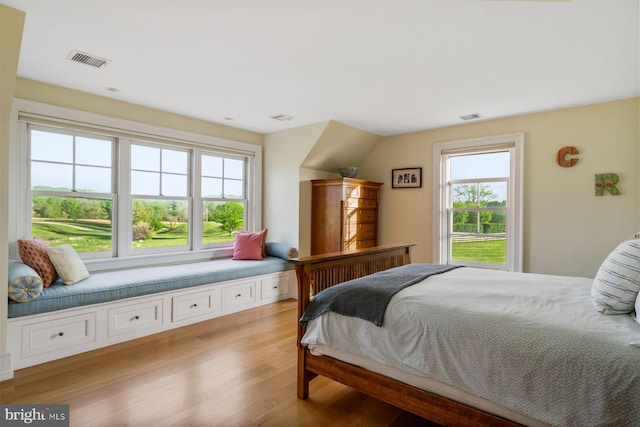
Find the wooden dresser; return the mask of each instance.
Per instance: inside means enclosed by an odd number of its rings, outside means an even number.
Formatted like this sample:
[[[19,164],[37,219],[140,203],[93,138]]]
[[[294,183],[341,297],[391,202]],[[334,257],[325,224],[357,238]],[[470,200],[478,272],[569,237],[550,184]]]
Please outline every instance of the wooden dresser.
[[[312,180],[311,245],[311,255],[359,249],[377,245],[378,235],[378,209],[381,183],[349,178],[340,178],[336,179]]]

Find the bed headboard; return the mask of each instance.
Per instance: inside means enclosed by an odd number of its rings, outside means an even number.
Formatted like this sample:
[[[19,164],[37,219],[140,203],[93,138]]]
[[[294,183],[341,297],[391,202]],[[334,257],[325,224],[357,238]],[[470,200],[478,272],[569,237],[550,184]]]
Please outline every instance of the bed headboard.
[[[294,263],[298,282],[298,319],[302,315],[312,297],[322,290],[345,281],[368,275],[376,272],[411,263],[410,250],[415,244],[380,246],[346,252],[340,252],[288,259]],[[303,327],[298,325],[298,345],[304,332]]]

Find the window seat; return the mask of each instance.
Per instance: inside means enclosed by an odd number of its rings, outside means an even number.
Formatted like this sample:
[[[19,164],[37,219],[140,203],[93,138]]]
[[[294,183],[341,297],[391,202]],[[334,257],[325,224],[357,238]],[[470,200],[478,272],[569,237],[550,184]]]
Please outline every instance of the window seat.
[[[229,257],[188,263],[93,272],[88,278],[71,285],[56,283],[45,289],[32,301],[19,303],[10,300],[8,304],[7,340],[10,363],[3,363],[2,378],[11,378],[15,370],[175,328],[297,296],[293,265],[287,261],[289,257],[297,256],[295,249],[281,243],[267,242],[265,248],[267,256],[262,260],[233,260]]]
[[[58,281],[42,291],[38,297],[31,302],[19,303],[9,300],[8,317],[11,318],[43,313],[144,295],[233,280],[242,278],[286,271],[294,268],[286,260],[276,256],[268,256],[262,260],[235,260],[225,258],[182,264],[147,267],[99,272],[92,273],[88,278],[69,286],[63,284]]]

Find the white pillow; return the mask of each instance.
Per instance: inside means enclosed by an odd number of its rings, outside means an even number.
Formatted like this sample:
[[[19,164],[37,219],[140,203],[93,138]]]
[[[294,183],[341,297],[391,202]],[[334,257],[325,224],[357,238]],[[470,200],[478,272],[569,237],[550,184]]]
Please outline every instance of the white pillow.
[[[618,245],[603,262],[597,273],[592,286],[591,293],[592,302],[596,310],[605,314],[625,314],[633,311],[640,288],[640,239],[626,240]]]
[[[70,245],[62,245],[60,246],[50,248],[48,253],[50,261],[54,266],[59,276],[65,285],[70,285],[86,278],[89,277],[89,273],[79,256]]]

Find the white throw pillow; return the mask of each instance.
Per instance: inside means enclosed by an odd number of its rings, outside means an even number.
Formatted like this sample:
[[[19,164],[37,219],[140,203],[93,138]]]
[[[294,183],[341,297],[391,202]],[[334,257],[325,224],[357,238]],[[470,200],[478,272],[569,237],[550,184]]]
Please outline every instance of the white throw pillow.
[[[592,303],[597,310],[605,314],[625,314],[633,311],[640,288],[640,239],[626,240],[618,245],[603,262],[595,277],[591,291]]]
[[[59,276],[65,285],[70,285],[86,278],[90,276],[84,264],[73,248],[69,245],[62,245],[60,246],[50,248],[48,253],[50,261],[54,266]]]

